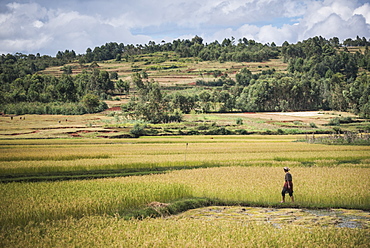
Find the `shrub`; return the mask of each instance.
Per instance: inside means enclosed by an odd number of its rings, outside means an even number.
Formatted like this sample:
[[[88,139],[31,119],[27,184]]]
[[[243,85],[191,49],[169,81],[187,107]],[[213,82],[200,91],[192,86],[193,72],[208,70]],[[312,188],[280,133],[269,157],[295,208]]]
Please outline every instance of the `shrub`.
[[[278,129],[277,132],[279,135],[283,135],[285,133],[284,130],[280,129]]]
[[[224,127],[218,127],[220,128],[215,128],[210,130],[207,132],[205,133],[208,135],[229,135],[234,134],[233,132],[229,130]]]
[[[248,131],[244,129],[239,129],[235,130],[236,133],[242,135],[247,135],[248,133]]]
[[[243,125],[243,119],[241,118],[237,118],[236,120],[236,124],[239,125]]]
[[[330,120],[328,124],[330,126],[336,126],[342,124],[346,124],[356,122],[350,117],[337,117],[335,118]]]
[[[317,128],[317,125],[315,123],[311,122],[310,125],[311,128]]]
[[[333,129],[335,133],[340,134],[342,132],[341,128],[337,127],[334,127]]]
[[[187,133],[187,135],[199,135],[199,131],[195,130],[191,129],[193,130],[189,130]]]
[[[143,124],[136,123],[132,129],[130,130],[130,134],[134,136],[133,137],[137,138],[143,135],[145,135],[145,129],[146,125],[141,125]]]
[[[209,126],[207,125],[200,125],[196,128],[198,128],[198,130],[208,130],[209,128]]]

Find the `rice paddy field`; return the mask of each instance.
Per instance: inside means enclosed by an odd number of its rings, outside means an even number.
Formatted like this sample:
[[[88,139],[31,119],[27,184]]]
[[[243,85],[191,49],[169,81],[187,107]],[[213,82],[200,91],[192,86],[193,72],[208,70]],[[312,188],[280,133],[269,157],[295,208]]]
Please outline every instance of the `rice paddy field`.
[[[246,136],[192,136],[144,137],[133,139],[10,139],[0,140],[0,247],[284,247],[370,247],[370,146],[339,146],[296,142],[304,136],[283,135],[275,136],[250,135]],[[290,167],[293,175],[295,202],[291,203],[288,195],[286,203],[280,203],[285,166]]]

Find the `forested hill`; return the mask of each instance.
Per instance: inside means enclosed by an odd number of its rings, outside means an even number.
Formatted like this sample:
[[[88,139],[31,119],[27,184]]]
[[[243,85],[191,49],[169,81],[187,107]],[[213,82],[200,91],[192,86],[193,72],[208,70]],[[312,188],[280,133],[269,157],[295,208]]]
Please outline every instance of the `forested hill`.
[[[0,56],[0,111],[11,114],[39,113],[58,114],[80,114],[101,111],[107,107],[104,101],[120,94],[132,96],[130,101],[121,107],[130,118],[154,122],[176,121],[181,119],[181,113],[188,113],[192,110],[206,112],[264,111],[333,110],[349,111],[370,118],[370,82],[369,78],[370,62],[369,42],[366,38],[348,39],[341,43],[338,38],[325,39],[321,37],[314,37],[292,45],[286,42],[280,47],[274,44],[262,44],[245,38],[237,40],[226,38],[221,42],[215,41],[206,45],[201,37],[196,36],[190,40],[176,40],[157,44],[153,42],[143,45],[126,45],[111,42],[93,49],[88,48],[85,54],[77,55],[73,50],[59,51],[55,57],[38,55],[10,54]],[[193,58],[199,61],[214,61],[218,63],[234,62],[245,63],[268,61],[272,59],[281,59],[286,65],[287,71],[281,72],[272,67],[261,72],[253,73],[246,66],[240,69],[234,77],[220,71],[213,81],[196,80],[196,90],[178,90],[164,93],[160,84],[150,79],[150,72],[133,67],[131,79],[122,78],[116,73],[109,73],[99,68],[97,62],[112,60],[122,63],[132,63],[144,54],[151,55],[160,53],[163,55],[156,58],[158,64],[169,60],[175,62],[180,58]],[[60,76],[37,73],[49,66],[63,66],[64,75]],[[71,62],[77,63],[83,70],[77,75],[72,75]],[[161,69],[177,69],[173,66]],[[157,65],[152,61],[152,70]],[[359,47],[354,53],[353,46]]]

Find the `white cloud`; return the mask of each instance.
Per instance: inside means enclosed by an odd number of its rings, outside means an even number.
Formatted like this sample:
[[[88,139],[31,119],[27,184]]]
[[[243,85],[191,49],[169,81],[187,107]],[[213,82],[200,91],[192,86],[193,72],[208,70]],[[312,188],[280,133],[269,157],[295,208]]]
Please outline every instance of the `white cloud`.
[[[350,37],[355,38],[357,35],[366,37],[370,37],[370,26],[366,24],[366,20],[361,15],[354,15],[355,5],[353,1],[347,0],[338,0],[340,1],[330,0],[331,1],[316,2],[309,8],[303,19],[298,25],[302,31],[301,31],[297,39],[302,40],[314,36],[321,36],[326,38],[330,38],[335,36],[343,40]]]
[[[358,8],[352,1],[342,0],[337,1],[331,0],[326,1],[316,1],[308,3],[306,11],[302,17],[298,19],[296,23],[283,25],[280,27],[271,24],[260,27],[246,24],[235,30],[228,28],[216,33],[215,36],[222,39],[227,36],[242,37],[249,39],[254,39],[263,43],[269,43],[274,42],[279,45],[286,41],[293,43],[315,36],[321,36],[326,38],[337,37],[342,40],[350,37],[354,38],[358,35],[361,37],[370,37],[370,25],[365,21],[370,19],[370,4],[365,4]],[[295,7],[292,7],[288,14],[292,12]],[[303,9],[300,5],[298,9]]]
[[[275,42],[278,46],[286,40],[291,43],[318,35],[328,38],[335,36],[341,39],[359,37],[370,37],[370,4],[359,2],[363,0],[305,0],[301,1],[289,0],[173,0],[152,1],[148,0],[112,0],[108,1],[98,0],[66,0],[62,1],[34,0],[3,0],[0,4],[0,53],[16,52],[49,54],[54,56],[58,50],[72,49],[79,53],[84,53],[87,47],[93,48],[108,42],[122,42],[126,44],[146,43],[150,40],[160,41],[162,40],[171,41],[178,38],[191,38],[197,35],[203,37],[206,43],[216,40],[221,41],[232,36],[238,39],[244,37],[265,43]]]
[[[370,4],[368,3],[367,3],[363,5],[354,10],[353,14],[356,14],[361,15],[366,19],[366,23],[369,24],[370,24]]]
[[[45,54],[55,55],[57,51],[68,49],[74,50],[78,53],[84,53],[87,47],[94,47],[113,41],[130,43],[131,42],[145,42],[150,38],[145,36],[134,36],[130,33],[128,28],[121,26],[116,27],[105,22],[105,20],[93,16],[81,14],[76,11],[65,12],[57,9],[46,9],[35,3],[29,4],[19,4],[13,3],[7,5],[9,11],[4,14],[0,14],[1,27],[0,32],[0,45],[1,49],[0,53],[16,52],[33,53],[39,52]]]
[[[37,28],[41,28],[44,24],[44,23],[38,20],[37,20],[33,22],[33,26]]]
[[[341,36],[343,35],[347,36],[347,34],[342,33],[344,32],[348,32],[348,29],[345,28],[347,22],[342,19],[339,15],[332,13],[334,14],[332,14],[321,21],[313,24],[304,34],[304,37],[308,37],[321,35],[325,34],[325,36],[333,37],[334,36],[339,35],[337,34],[342,31]]]
[[[265,43],[270,42],[268,43],[274,42],[279,45],[280,45],[286,41],[292,41],[297,40],[297,35],[298,27],[294,25],[285,25],[281,28],[274,27],[271,25],[267,25],[262,27],[259,31],[257,35],[257,40],[262,41]]]

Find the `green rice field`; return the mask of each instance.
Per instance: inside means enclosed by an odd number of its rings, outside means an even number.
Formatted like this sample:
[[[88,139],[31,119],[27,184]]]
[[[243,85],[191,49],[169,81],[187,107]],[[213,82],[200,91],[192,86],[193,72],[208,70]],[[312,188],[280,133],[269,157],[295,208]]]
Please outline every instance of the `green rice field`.
[[[275,136],[250,135],[246,136],[183,136],[143,137],[136,139],[30,139],[0,140],[0,247],[284,247],[369,247],[370,235],[370,146],[338,146],[298,142],[303,136],[282,135]],[[280,203],[285,166],[290,167],[293,175],[295,202]],[[334,210],[344,215],[349,211],[358,217],[361,225],[340,225],[343,220]],[[331,216],[322,216],[315,212],[305,215],[305,211],[328,211]]]

